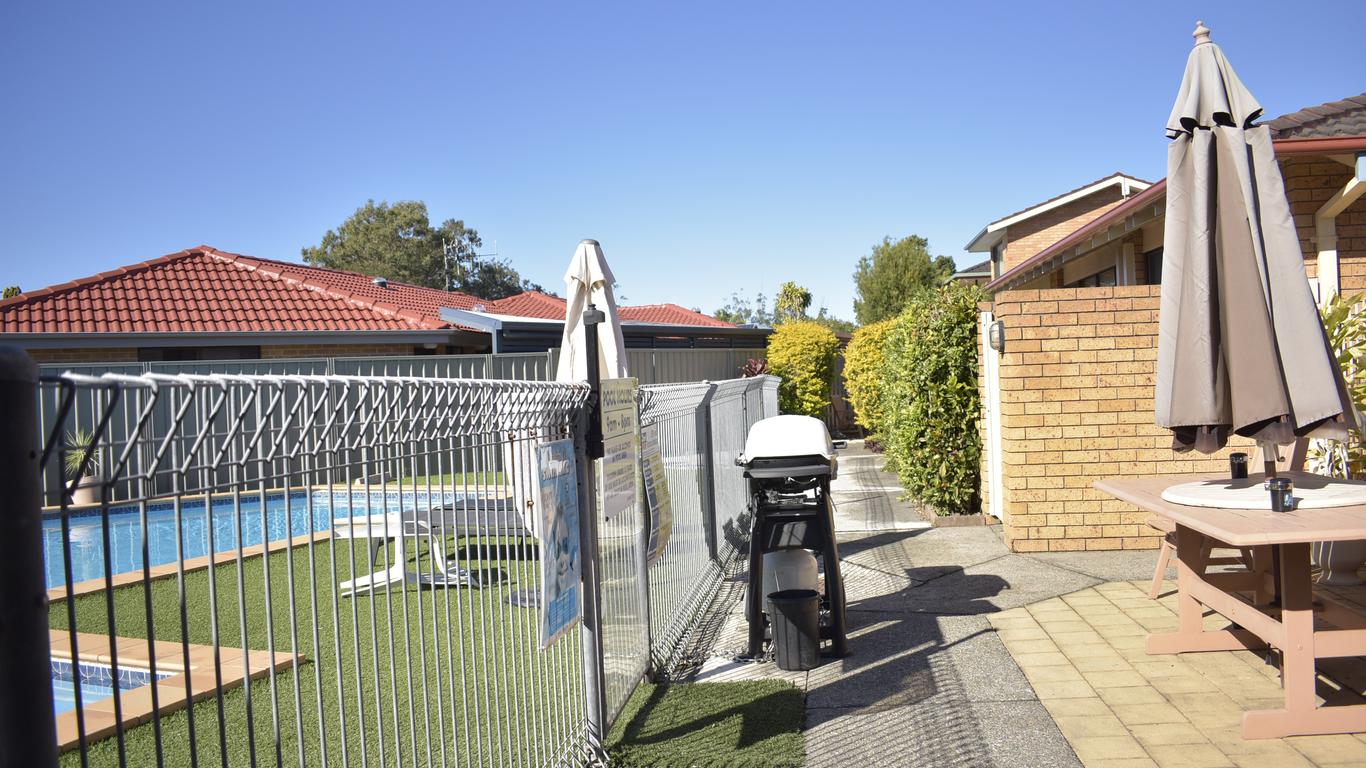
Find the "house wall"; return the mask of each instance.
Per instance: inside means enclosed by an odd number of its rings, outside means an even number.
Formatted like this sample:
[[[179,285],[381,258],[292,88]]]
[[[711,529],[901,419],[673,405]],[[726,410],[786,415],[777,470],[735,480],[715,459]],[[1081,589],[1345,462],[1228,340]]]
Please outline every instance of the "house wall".
[[[1215,455],[1173,453],[1169,431],[1155,427],[1153,408],[1159,294],[1159,286],[1009,291],[995,295],[993,311],[1004,322],[1006,343],[1000,362],[1004,536],[1011,549],[1018,552],[1152,548],[1160,544],[1160,534],[1145,524],[1146,514],[1093,488],[1094,481],[1108,477],[1227,471],[1227,454],[1237,449],[1252,453],[1252,442],[1241,439]],[[986,494],[987,473],[984,466],[982,492]]]
[[[1309,156],[1290,156],[1279,161],[1292,214],[1299,234],[1309,276],[1316,277],[1317,248],[1314,213],[1354,175],[1352,167],[1325,157]],[[1362,197],[1337,217],[1340,288],[1342,295],[1351,296],[1366,291],[1366,197]]]
[[[391,356],[405,356],[415,354],[413,344],[335,344],[331,345],[317,344],[315,345],[274,345],[261,347],[261,359],[330,357]]]
[[[56,363],[126,362],[138,362],[138,352],[137,348],[75,348],[71,349],[30,349],[26,350],[30,357],[39,364]]]
[[[352,344],[331,345],[277,345],[261,347],[261,359],[331,357],[387,356],[405,356],[415,354],[414,345]],[[73,348],[69,349],[29,349],[27,354],[39,364],[56,363],[138,362],[138,348]]]
[[[1007,243],[1002,257],[1003,265],[1002,274],[1098,217],[1123,201],[1119,187],[1112,186],[1093,194],[1009,226],[1007,232]]]

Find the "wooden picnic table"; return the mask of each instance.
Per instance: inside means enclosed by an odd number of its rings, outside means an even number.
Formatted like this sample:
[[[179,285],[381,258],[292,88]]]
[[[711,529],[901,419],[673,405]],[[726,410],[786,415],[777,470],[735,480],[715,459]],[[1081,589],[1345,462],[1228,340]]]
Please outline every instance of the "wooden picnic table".
[[[1193,481],[1221,479],[1219,475],[1170,475],[1154,477],[1108,479],[1096,482],[1095,487],[1144,510],[1170,518],[1176,525],[1178,568],[1178,628],[1175,632],[1150,634],[1146,642],[1149,654],[1276,648],[1281,652],[1284,708],[1244,712],[1242,728],[1243,738],[1259,739],[1366,731],[1366,704],[1318,707],[1316,695],[1316,659],[1366,655],[1366,615],[1324,593],[1314,594],[1310,565],[1310,546],[1313,542],[1366,539],[1366,505],[1285,512],[1186,506],[1165,501],[1160,494],[1170,486]],[[1245,571],[1207,573],[1209,545],[1252,549],[1254,563]],[[1235,626],[1220,630],[1205,630],[1202,605],[1229,619]],[[1280,604],[1276,605],[1273,575],[1279,564]]]

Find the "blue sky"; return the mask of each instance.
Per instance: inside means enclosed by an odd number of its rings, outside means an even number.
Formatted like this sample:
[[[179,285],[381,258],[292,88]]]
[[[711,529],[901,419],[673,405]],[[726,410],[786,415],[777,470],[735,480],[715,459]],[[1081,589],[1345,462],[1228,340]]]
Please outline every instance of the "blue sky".
[[[1117,170],[1156,180],[1165,172],[1164,124],[1200,17],[1271,116],[1366,90],[1360,38],[1366,7],[1359,2],[1257,5],[1245,2],[1024,4],[804,3],[372,3],[164,4],[9,2],[0,11],[0,76],[6,109],[0,124],[0,283],[36,288],[202,244],[289,261],[368,200],[424,199],[435,219],[462,218],[529,278],[556,288],[578,239],[598,238],[631,303],[675,302],[711,311],[736,290],[772,294],[784,279],[802,283],[837,316],[852,317],[854,263],[884,236],[924,235],[937,252],[971,263],[962,246],[988,221]]]

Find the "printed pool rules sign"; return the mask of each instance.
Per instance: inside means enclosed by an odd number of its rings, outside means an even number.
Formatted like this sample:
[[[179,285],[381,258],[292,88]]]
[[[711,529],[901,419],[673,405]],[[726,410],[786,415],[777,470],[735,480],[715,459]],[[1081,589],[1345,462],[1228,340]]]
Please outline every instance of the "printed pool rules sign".
[[[636,402],[637,379],[633,378],[603,380],[601,386],[601,412],[604,452],[601,468],[601,482],[603,505],[603,519],[610,522],[635,512],[637,499],[638,431],[638,412]]]

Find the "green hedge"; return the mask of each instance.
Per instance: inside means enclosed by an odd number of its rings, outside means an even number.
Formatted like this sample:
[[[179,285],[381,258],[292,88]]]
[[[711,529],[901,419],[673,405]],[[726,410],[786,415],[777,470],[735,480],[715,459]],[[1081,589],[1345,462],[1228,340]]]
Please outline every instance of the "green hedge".
[[[977,333],[978,303],[982,295],[976,286],[953,284],[917,295],[894,321],[884,345],[885,359],[882,371],[883,442],[890,464],[910,494],[942,515],[976,512],[978,505],[978,478],[981,447],[976,425],[979,414]]]
[[[885,362],[885,344],[897,319],[893,318],[858,328],[845,351],[845,361],[843,373],[849,401],[855,413],[856,421],[867,430],[871,438],[881,438],[884,422],[882,401],[883,369]]]
[[[779,389],[779,406],[783,413],[822,417],[829,404],[834,361],[839,344],[836,335],[826,327],[811,321],[794,321],[780,324],[769,339],[768,360],[770,372],[782,379]]]

